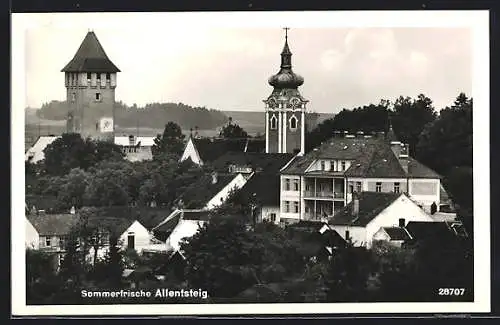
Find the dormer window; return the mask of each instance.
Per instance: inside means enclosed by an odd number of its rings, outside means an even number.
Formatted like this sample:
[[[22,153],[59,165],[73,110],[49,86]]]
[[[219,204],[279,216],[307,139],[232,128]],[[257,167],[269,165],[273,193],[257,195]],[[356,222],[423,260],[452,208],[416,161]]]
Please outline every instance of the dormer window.
[[[277,119],[275,115],[274,114],[271,118],[270,123],[270,128],[273,130],[277,129]]]
[[[290,129],[295,130],[297,129],[298,120],[297,119],[295,116],[292,116],[290,119]]]

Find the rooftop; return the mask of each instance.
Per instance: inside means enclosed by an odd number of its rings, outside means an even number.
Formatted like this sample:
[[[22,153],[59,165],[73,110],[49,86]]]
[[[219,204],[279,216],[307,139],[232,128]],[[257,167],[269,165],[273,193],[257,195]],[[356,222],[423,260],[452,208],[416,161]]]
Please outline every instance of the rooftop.
[[[214,161],[225,154],[227,152],[265,152],[265,140],[261,139],[226,139],[218,138],[214,139],[208,138],[191,138],[200,157],[203,162],[210,162]]]
[[[390,240],[400,241],[405,241],[411,239],[411,238],[409,234],[406,230],[405,228],[399,227],[383,227],[383,229],[387,234],[390,238]]]
[[[189,209],[199,209],[204,208],[207,203],[218,193],[228,185],[237,175],[229,174],[217,174],[216,179],[216,183],[213,183],[213,175],[205,175],[201,177],[198,181],[191,185],[189,187],[184,193],[180,195],[179,199],[182,199],[185,207]]]
[[[27,218],[32,225],[36,229],[40,236],[64,236],[69,234],[73,227],[77,225],[79,218],[77,215],[69,214],[50,214],[28,215]]]
[[[361,192],[359,195],[359,211],[357,215],[353,214],[353,210],[354,200],[343,208],[329,220],[329,224],[336,225],[346,225],[364,227],[380,213],[390,205],[398,198],[405,194],[399,193],[371,192]]]
[[[111,61],[108,57],[94,32],[89,31],[80,46],[72,60],[62,69],[62,72],[97,72],[110,73],[121,72]]]

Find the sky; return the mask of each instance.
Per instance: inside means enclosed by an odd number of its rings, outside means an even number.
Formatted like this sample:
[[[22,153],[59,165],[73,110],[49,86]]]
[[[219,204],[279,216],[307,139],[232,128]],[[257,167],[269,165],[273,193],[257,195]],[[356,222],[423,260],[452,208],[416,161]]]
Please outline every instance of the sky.
[[[451,26],[411,27],[386,24],[375,28],[350,24],[323,27],[319,25],[296,26],[285,18],[274,24],[201,24],[167,13],[150,17],[128,14],[67,14],[51,15],[41,14],[31,19],[32,25],[25,32],[25,58],[26,106],[37,108],[52,100],[65,100],[64,74],[60,70],[71,60],[88,31],[94,30],[108,56],[122,72],[118,74],[116,100],[140,106],[153,102],[181,102],[189,105],[224,110],[240,110],[259,111],[264,109],[262,101],[273,91],[267,80],[279,70],[281,52],[284,42],[283,26],[291,26],[288,39],[292,54],[293,71],[304,77],[305,82],[299,89],[304,97],[309,100],[309,110],[334,114],[342,109],[377,103],[382,99],[393,100],[401,95],[416,98],[421,92],[431,98],[437,110],[450,105],[460,92],[472,94],[472,31],[466,26]]]

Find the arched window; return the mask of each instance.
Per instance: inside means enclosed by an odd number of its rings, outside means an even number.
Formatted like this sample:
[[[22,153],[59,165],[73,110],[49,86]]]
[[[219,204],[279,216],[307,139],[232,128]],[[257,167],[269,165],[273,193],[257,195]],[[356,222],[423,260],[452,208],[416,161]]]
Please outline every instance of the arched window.
[[[298,119],[293,115],[290,119],[290,129],[295,130],[297,129]]]
[[[273,115],[270,120],[270,128],[273,130],[277,129],[277,119],[275,115]]]

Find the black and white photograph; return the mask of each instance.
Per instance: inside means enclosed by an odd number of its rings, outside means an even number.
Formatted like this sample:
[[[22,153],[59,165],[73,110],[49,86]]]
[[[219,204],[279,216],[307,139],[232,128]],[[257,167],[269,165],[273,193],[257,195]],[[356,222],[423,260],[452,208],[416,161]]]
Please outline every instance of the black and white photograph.
[[[14,315],[170,315],[477,312],[490,312],[489,81],[489,24],[487,11],[357,11],[287,12],[21,13],[12,15],[12,217],[12,289]]]

